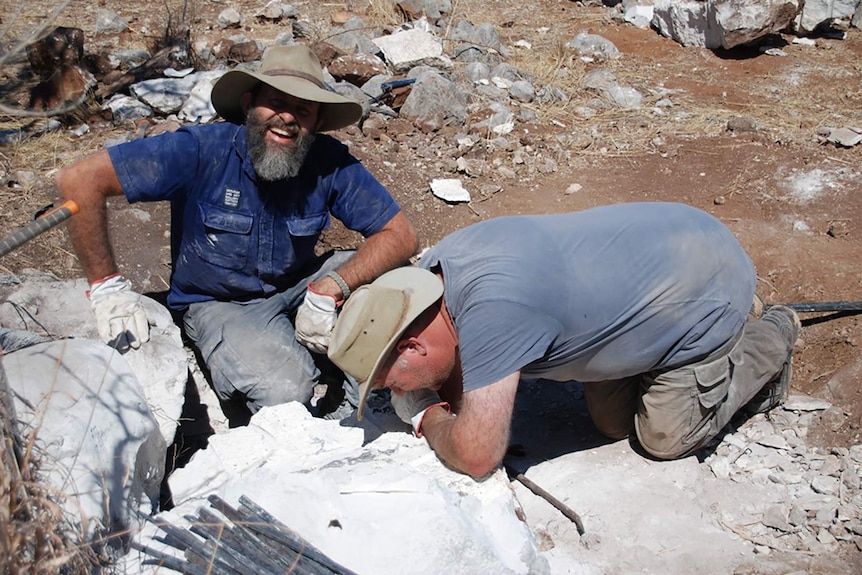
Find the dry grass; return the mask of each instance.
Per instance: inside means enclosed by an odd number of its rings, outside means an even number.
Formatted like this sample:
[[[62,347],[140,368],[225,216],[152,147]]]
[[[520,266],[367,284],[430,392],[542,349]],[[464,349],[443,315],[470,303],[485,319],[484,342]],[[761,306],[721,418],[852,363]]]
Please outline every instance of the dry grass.
[[[393,27],[401,25],[405,22],[405,16],[396,8],[395,4],[387,0],[370,0],[369,7],[365,16],[365,20],[371,25],[377,27]]]
[[[0,188],[0,236],[4,236],[25,225],[32,220],[37,210],[56,202],[57,197],[53,184],[52,173],[59,167],[100,148],[99,144],[90,139],[81,140],[77,146],[65,130],[60,130],[29,139],[0,150],[0,172],[7,174],[8,184]],[[44,233],[0,259],[0,274],[13,274],[29,269],[36,269],[63,277],[74,277],[79,274],[75,258],[71,252],[64,227],[60,226]]]
[[[20,431],[5,373],[0,363],[0,445],[0,535],[0,573],[7,575],[52,573],[83,574],[91,572],[96,558],[88,546],[81,545],[76,530],[62,508],[65,495],[52,489],[40,478],[40,458],[34,432],[24,437]]]

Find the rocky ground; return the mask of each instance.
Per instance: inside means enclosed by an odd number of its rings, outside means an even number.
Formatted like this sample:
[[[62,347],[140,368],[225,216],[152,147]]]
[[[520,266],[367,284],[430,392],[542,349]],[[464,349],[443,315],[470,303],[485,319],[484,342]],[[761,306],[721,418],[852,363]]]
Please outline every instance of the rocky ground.
[[[809,44],[797,44],[788,33],[769,37],[759,46],[722,51],[683,47],[653,31],[621,22],[617,11],[599,3],[562,0],[480,2],[464,0],[454,3],[447,22],[491,23],[507,55],[505,61],[525,73],[537,90],[554,85],[569,95],[565,100],[505,102],[515,119],[513,131],[498,138],[484,123],[498,98],[494,92],[464,83],[468,98],[466,122],[429,132],[403,118],[372,115],[365,124],[336,133],[397,197],[428,246],[460,226],[499,215],[569,211],[607,203],[638,201],[680,201],[705,209],[726,223],[745,246],[757,266],[761,298],[770,303],[862,300],[862,146],[843,147],[825,141],[829,129],[862,126],[862,35],[858,29],[818,36]],[[772,485],[770,506],[748,516],[739,512],[723,528],[763,551],[786,552],[801,563],[799,569],[827,573],[829,557],[841,557],[836,569],[862,569],[859,547],[861,508],[859,478],[862,413],[862,325],[857,314],[804,314],[802,338],[794,357],[793,394],[823,403],[808,404],[742,425],[703,460],[714,477],[744,483],[754,491]],[[136,131],[133,125],[96,117],[76,117],[59,129],[0,147],[2,234],[26,223],[36,210],[55,199],[50,177],[57,168]],[[393,30],[404,18],[379,4],[294,2],[299,17],[290,23],[255,19],[265,4],[262,0],[242,0],[229,3],[200,1],[185,5],[193,45],[202,53],[239,34],[267,45],[292,29],[326,41],[346,11],[364,17],[370,37]],[[169,274],[167,207],[114,204],[111,213],[116,255],[124,273],[143,291],[164,291]],[[151,46],[183,12],[183,4],[167,2],[164,7],[105,4],[129,22],[127,31],[96,33],[98,4],[71,1],[56,22],[86,30],[86,50],[111,52]],[[2,258],[0,271],[13,276],[34,268],[68,278],[81,275],[61,227]],[[583,80],[598,69],[613,73],[618,82],[644,95],[640,107],[625,109],[602,100]],[[0,70],[2,103],[20,109],[36,80],[21,60]],[[7,43],[46,19],[53,5],[31,2],[2,16]],[[602,36],[619,48],[620,59],[588,61],[564,46],[583,30]],[[459,179],[473,199],[468,203],[447,203],[431,193],[431,181],[440,178]],[[587,425],[568,421],[564,397],[543,413],[543,425]],[[353,246],[357,239],[335,226],[320,248]],[[239,28],[221,29],[218,15],[231,6],[244,18]],[[562,455],[543,451],[541,439],[528,451],[541,478],[541,460]],[[0,129],[21,128],[33,119],[6,117]],[[573,441],[556,449],[587,453],[588,443]],[[566,528],[550,526],[550,538],[564,541]],[[767,55],[759,47],[778,47],[784,56]],[[449,54],[456,44],[444,42]]]

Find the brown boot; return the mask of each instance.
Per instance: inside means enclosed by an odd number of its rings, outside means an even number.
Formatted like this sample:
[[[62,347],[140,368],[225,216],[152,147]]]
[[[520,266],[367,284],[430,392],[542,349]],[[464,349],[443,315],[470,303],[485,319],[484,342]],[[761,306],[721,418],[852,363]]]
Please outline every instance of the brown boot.
[[[763,388],[742,408],[745,412],[751,414],[764,413],[782,404],[788,396],[790,382],[792,377],[792,360],[793,348],[797,340],[801,326],[801,322],[795,311],[788,307],[780,305],[774,305],[767,308],[761,320],[775,324],[782,335],[786,337],[789,343],[789,350],[786,359],[777,375],[763,386]]]

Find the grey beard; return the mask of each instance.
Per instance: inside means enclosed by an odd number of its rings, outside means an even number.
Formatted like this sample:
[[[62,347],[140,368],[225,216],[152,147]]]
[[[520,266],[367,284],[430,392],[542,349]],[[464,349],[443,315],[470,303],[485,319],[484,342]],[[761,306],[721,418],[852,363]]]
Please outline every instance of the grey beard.
[[[270,150],[265,139],[268,128],[266,124],[258,121],[255,114],[250,112],[246,121],[248,150],[255,172],[263,181],[276,181],[293,177],[297,175],[304,162],[309,150],[315,139],[314,135],[304,136],[299,137],[293,150]]]

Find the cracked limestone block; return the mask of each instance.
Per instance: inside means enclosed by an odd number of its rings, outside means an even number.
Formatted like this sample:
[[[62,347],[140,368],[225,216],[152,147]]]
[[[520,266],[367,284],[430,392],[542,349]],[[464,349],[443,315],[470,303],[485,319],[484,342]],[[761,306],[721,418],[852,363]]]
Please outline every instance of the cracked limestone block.
[[[142,388],[130,366],[117,351],[99,342],[81,339],[66,339],[35,344],[4,355],[3,366],[10,386],[16,396],[15,410],[18,416],[22,435],[33,439],[44,480],[65,497],[63,503],[69,516],[79,518],[81,527],[89,538],[112,535],[125,535],[136,526],[136,512],[151,513],[157,509],[164,470],[166,445]]]

